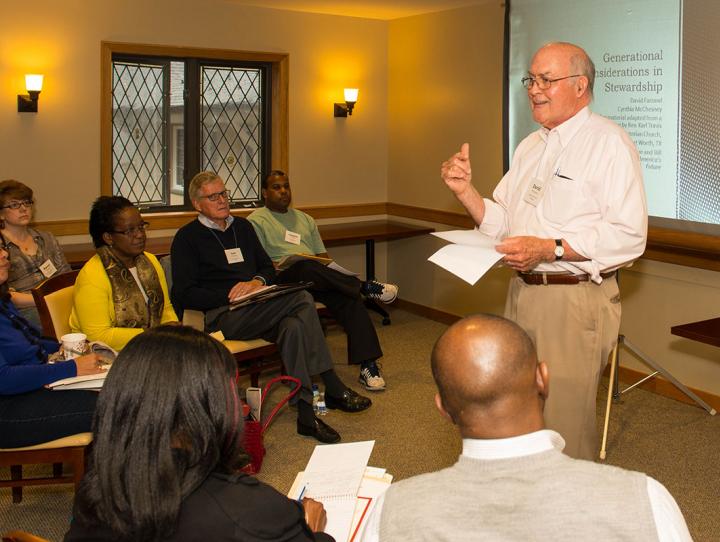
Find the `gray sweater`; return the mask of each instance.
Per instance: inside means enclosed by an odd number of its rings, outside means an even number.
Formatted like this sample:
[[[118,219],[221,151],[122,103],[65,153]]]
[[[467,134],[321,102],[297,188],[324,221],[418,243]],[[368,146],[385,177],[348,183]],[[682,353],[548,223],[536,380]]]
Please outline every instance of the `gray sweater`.
[[[647,479],[644,474],[570,458],[556,450],[509,459],[482,460],[461,456],[456,464],[444,470],[415,477],[393,484],[386,494],[380,522],[380,540],[385,541],[466,541],[470,540],[511,541],[551,540],[556,541],[657,541],[657,533],[647,490]]]

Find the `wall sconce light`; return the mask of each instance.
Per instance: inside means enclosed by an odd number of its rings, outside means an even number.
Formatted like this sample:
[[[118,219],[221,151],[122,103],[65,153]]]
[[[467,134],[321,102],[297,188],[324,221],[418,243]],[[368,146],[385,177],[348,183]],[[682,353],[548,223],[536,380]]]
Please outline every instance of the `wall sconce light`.
[[[345,88],[344,93],[345,103],[334,103],[334,117],[347,117],[348,115],[352,115],[352,112],[358,97],[358,88]]]
[[[43,79],[43,75],[37,74],[26,74],[25,76],[27,95],[18,95],[18,112],[38,112],[38,103],[39,95],[42,89]]]

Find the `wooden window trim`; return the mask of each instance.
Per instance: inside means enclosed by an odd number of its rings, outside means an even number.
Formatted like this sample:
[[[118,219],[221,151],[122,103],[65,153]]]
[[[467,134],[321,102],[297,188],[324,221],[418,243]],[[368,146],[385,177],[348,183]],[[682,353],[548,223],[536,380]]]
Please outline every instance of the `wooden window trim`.
[[[114,53],[136,55],[179,57],[185,57],[226,60],[267,62],[272,64],[271,113],[271,154],[270,163],[271,169],[281,169],[288,172],[289,152],[289,54],[216,49],[209,49],[114,42],[101,42],[101,98],[100,102],[101,160],[101,195],[112,195],[112,57]],[[153,212],[151,215],[160,219],[165,215],[169,218],[178,216],[178,212]]]

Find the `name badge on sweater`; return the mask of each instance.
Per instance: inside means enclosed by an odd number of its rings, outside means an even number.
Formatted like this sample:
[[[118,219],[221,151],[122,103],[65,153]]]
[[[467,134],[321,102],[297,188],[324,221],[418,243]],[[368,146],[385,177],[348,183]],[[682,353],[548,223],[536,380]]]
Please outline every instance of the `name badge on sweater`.
[[[57,272],[57,268],[56,268],[51,260],[47,259],[44,263],[39,266],[39,269],[46,278],[50,278],[52,276]]]
[[[530,183],[526,192],[524,196],[524,201],[533,206],[537,206],[537,205],[541,199],[545,189],[545,181],[541,179],[536,177]]]
[[[285,237],[285,241],[292,244],[299,245],[301,241],[301,236],[299,233],[293,232],[289,230],[286,230]]]
[[[231,249],[227,249],[224,251],[226,256],[227,262],[231,264],[244,262],[244,258],[242,252],[240,248],[235,248]]]

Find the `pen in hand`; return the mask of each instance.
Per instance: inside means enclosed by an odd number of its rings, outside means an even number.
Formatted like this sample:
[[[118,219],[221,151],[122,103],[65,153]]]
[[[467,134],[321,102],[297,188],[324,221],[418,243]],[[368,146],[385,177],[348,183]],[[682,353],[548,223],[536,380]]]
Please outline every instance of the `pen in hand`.
[[[305,485],[304,485],[297,499],[297,501],[301,503],[307,488],[307,484]]]

